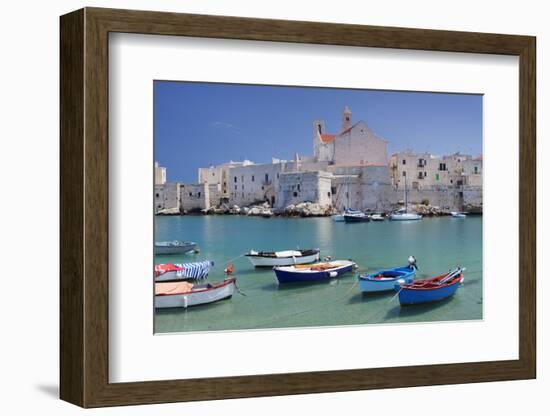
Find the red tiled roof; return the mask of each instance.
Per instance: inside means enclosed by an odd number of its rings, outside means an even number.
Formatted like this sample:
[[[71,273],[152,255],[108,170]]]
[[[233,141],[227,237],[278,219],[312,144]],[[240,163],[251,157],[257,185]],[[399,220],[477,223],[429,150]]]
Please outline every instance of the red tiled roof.
[[[329,143],[335,140],[336,136],[337,135],[327,134],[320,134],[320,138],[323,143]]]

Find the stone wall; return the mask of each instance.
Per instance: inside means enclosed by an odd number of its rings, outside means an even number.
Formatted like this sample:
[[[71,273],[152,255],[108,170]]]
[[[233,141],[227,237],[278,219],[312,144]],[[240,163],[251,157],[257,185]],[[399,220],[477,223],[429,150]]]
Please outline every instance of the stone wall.
[[[332,204],[331,186],[332,174],[322,171],[317,171],[313,172],[303,172],[281,173],[279,180],[279,191],[275,206],[281,210],[290,205],[295,205],[304,202],[310,202],[318,204],[323,207],[330,207]]]
[[[181,184],[181,202],[180,207],[181,211],[185,212],[196,211],[210,208],[210,194],[209,196],[210,186],[207,184]]]
[[[170,211],[174,213],[179,212],[180,202],[180,183],[166,183],[162,185],[155,185],[155,189],[154,202],[155,206],[154,209],[155,213],[166,211]]]
[[[348,132],[340,134],[334,141],[334,151],[333,164],[338,165],[387,165],[388,160],[387,153],[387,142],[376,135],[365,123],[361,121],[352,127]]]

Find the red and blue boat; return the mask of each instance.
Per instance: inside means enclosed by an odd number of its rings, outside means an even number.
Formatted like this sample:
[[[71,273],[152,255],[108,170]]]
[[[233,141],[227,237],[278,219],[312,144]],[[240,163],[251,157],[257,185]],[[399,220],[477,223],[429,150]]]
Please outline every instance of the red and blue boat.
[[[315,282],[337,277],[343,274],[351,271],[357,267],[356,263],[350,260],[336,260],[306,265],[298,265],[274,267],[276,277],[279,283],[304,282]]]
[[[411,305],[439,301],[447,298],[453,296],[458,288],[464,280],[463,273],[466,268],[457,267],[457,268],[442,275],[427,279],[416,280],[408,284],[396,284],[394,288],[398,293],[400,305]]]

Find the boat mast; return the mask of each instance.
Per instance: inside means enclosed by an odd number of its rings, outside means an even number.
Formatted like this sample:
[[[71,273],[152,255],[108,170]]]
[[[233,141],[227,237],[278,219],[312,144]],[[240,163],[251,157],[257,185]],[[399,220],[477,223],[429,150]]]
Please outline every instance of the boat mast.
[[[407,176],[405,176],[405,180],[404,195],[405,209],[405,213],[408,213],[408,203],[407,186]]]

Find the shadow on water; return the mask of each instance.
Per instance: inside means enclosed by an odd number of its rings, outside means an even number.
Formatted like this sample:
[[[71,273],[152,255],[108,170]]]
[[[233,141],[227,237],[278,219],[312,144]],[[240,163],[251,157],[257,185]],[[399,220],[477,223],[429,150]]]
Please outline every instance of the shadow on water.
[[[348,304],[355,304],[366,303],[370,301],[378,300],[386,298],[389,300],[395,295],[395,291],[383,291],[385,292],[362,293],[364,292],[356,293],[348,298]]]
[[[452,297],[439,301],[413,305],[401,306],[396,299],[397,305],[387,311],[386,315],[384,319],[389,319],[399,317],[412,317],[422,315],[428,312],[444,306],[452,302],[454,297]]]
[[[189,313],[195,313],[195,311],[205,311],[220,307],[221,305],[226,304],[231,301],[232,298],[239,297],[243,296],[237,293],[232,296],[231,298],[221,299],[217,301],[205,304],[194,305],[187,308],[180,307],[166,308],[160,308],[156,309],[156,315],[161,316],[167,315],[171,316],[176,314],[181,315]]]

